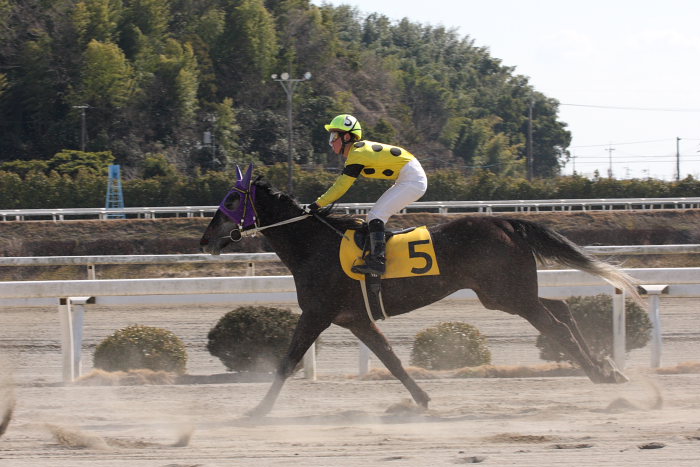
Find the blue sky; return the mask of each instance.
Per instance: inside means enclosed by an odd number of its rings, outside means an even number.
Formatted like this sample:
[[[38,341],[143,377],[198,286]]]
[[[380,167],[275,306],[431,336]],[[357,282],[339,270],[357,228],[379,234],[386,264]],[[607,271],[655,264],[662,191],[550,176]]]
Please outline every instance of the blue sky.
[[[668,0],[664,2],[644,0],[590,0],[583,2],[540,0],[529,2],[509,0],[430,0],[325,0],[329,5],[349,4],[364,13],[378,12],[396,21],[405,17],[415,22],[453,28],[462,36],[469,36],[477,46],[487,47],[493,56],[516,68],[516,73],[528,76],[535,89],[561,102],[560,119],[567,123],[574,138],[570,150],[575,157],[564,169],[564,173],[572,174],[574,164],[577,172],[590,177],[596,169],[605,177],[610,169],[616,178],[646,178],[676,179],[677,138],[680,155],[680,174],[700,178],[700,2],[688,0]],[[312,0],[320,5],[323,0]]]

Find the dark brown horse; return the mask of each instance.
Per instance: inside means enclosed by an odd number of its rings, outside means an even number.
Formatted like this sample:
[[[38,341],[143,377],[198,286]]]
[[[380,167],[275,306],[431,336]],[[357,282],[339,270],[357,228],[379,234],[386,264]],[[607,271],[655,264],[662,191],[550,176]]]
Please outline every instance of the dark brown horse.
[[[599,276],[633,296],[638,297],[634,281],[618,269],[589,256],[566,238],[543,226],[528,221],[487,216],[463,216],[446,223],[429,227],[441,275],[383,280],[381,287],[385,311],[390,316],[402,314],[435,302],[461,289],[472,289],[486,308],[521,316],[531,323],[538,331],[559,343],[595,383],[615,383],[627,380],[609,360],[600,360],[590,352],[565,302],[538,297],[536,260],[549,260]],[[289,196],[276,190],[260,178],[253,179],[251,166],[245,176],[240,175],[236,185],[223,200],[200,242],[202,251],[216,254],[242,235],[261,230],[271,246],[294,277],[298,300],[302,312],[290,346],[266,395],[257,407],[250,411],[250,415],[264,415],[270,411],[286,379],[290,376],[308,348],[331,323],[347,328],[365,344],[404,385],[418,404],[427,408],[429,397],[407,373],[384,336],[367,315],[358,281],[349,278],[341,269],[338,252],[342,238],[337,232],[352,227],[357,228],[358,220],[343,216],[324,214],[310,215]]]

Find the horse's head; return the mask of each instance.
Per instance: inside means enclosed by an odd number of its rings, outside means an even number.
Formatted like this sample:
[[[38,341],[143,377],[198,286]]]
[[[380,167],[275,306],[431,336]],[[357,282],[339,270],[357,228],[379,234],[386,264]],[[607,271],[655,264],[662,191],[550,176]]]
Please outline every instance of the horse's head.
[[[252,177],[253,167],[252,163],[244,176],[239,167],[236,167],[238,180],[235,185],[224,198],[221,202],[218,209],[200,241],[200,248],[202,252],[209,253],[216,255],[220,254],[222,249],[232,242],[241,241],[243,231],[255,227],[258,220],[255,204],[256,194],[256,187]]]

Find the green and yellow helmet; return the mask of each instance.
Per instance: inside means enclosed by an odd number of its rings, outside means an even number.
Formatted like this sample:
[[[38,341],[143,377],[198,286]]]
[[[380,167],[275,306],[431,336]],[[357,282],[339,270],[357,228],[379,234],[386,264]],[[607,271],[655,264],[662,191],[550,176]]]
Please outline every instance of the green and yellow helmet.
[[[333,118],[329,124],[325,125],[325,129],[330,132],[344,132],[349,133],[356,137],[358,140],[362,139],[362,129],[358,120],[350,114],[342,114]]]

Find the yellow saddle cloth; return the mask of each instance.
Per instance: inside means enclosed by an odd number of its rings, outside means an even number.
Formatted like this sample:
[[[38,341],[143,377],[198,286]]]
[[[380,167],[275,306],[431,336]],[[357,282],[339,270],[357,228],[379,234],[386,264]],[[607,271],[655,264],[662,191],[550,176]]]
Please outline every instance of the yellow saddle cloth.
[[[394,234],[386,244],[386,272],[381,278],[399,278],[434,275],[440,274],[431,236],[426,226],[422,226],[406,233]],[[355,241],[355,230],[347,230],[341,244],[339,251],[339,257],[343,270],[348,277],[357,280],[365,280],[365,276],[351,271],[353,265],[363,263],[362,256],[362,249],[358,247]]]

